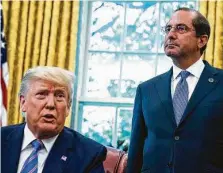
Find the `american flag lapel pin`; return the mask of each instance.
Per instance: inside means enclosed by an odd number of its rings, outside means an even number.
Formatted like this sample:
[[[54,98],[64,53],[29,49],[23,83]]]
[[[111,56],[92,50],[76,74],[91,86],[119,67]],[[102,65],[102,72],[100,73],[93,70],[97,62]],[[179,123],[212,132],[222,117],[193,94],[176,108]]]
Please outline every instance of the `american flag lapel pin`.
[[[63,155],[61,158],[61,160],[66,161],[67,159],[67,157]]]

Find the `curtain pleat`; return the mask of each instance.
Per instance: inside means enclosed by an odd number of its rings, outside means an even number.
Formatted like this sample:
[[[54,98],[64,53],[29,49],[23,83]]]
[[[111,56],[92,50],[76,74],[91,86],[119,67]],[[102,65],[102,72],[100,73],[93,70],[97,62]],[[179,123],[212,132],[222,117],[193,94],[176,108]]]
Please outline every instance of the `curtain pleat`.
[[[213,65],[219,68],[223,68],[223,1],[217,1],[216,8],[216,21],[215,34],[216,32],[215,37],[216,35],[215,39],[216,41],[215,43],[216,51],[214,51],[214,57],[218,57],[219,58],[214,58],[214,60]]]
[[[63,8],[61,10],[62,15],[61,16],[61,25],[59,34],[60,32],[59,42],[58,56],[56,59],[57,60],[56,64],[61,67],[65,67],[65,63],[67,60],[67,51],[63,51],[66,50],[67,50],[68,37],[69,25],[70,24],[69,17],[70,12],[71,14],[70,7],[70,2],[64,3],[63,1],[62,6]]]
[[[218,68],[222,68],[223,70],[223,1],[222,1],[216,0],[218,1],[200,1],[200,10],[203,15],[207,18],[210,24],[211,28],[211,35],[208,42],[207,48],[204,55],[203,54],[203,58],[209,62],[209,63]]]
[[[50,66],[54,65],[54,59],[56,58],[57,50],[58,37],[57,38],[59,28],[58,26],[60,14],[60,6],[61,2],[59,1],[54,1],[53,4],[51,16],[52,20],[51,23],[49,39],[49,47],[47,57],[47,65],[51,65]]]
[[[21,12],[20,25],[19,30],[20,34],[18,34],[18,45],[17,43],[18,50],[17,54],[16,54],[18,62],[18,63],[13,65],[17,66],[17,71],[16,69],[15,73],[17,77],[16,83],[15,85],[13,81],[13,86],[19,86],[14,88],[16,88],[16,92],[15,94],[19,92],[19,87],[21,79],[23,75],[24,60],[25,50],[26,41],[27,25],[28,4],[27,2],[26,2],[22,2],[21,5],[20,9],[24,9]],[[12,98],[11,100],[16,100],[16,106],[18,113],[19,111],[19,99],[17,96],[16,98],[17,94],[14,99]],[[22,116],[18,116],[18,117],[16,120],[15,118],[13,123],[21,122],[22,120]],[[12,111],[11,115],[15,114]],[[14,102],[10,103],[13,104],[13,103]],[[13,120],[13,118],[11,119]]]
[[[34,28],[34,39],[33,52],[32,54],[33,58],[31,62],[32,63],[31,67],[39,65],[40,50],[41,46],[42,34],[43,22],[44,6],[44,1],[38,1],[40,2],[35,2],[34,7],[35,5],[35,13],[37,14],[33,16],[35,16],[34,20],[35,20],[33,28]]]
[[[43,26],[42,36],[40,48],[40,56],[39,63],[42,65],[46,65],[47,59],[47,55],[49,47],[49,35],[50,37],[51,16],[53,3],[50,1],[45,1],[44,11]]]
[[[3,8],[4,26],[7,44],[7,56],[9,67],[8,105],[8,124],[16,124],[22,122],[23,118],[20,114],[19,101],[18,94],[20,87],[22,77],[28,69],[39,65],[56,66],[64,68],[69,70],[74,71],[77,35],[79,12],[79,1],[2,1]],[[70,115],[66,121],[66,125],[70,126]]]
[[[78,23],[79,15],[76,14],[79,14],[79,3],[78,1],[74,1],[71,5],[70,22],[70,34],[68,35],[69,39],[68,45],[67,48],[68,48],[67,51],[68,53],[67,57],[74,57],[76,52],[76,49],[69,49],[71,48],[75,48],[77,47],[76,42],[77,44],[77,37],[76,37],[78,34]],[[75,60],[73,63],[71,58],[68,58],[68,60],[66,66],[69,70],[74,69],[75,65]]]
[[[32,63],[31,62],[33,58],[34,60],[33,53],[34,46],[35,30],[35,24],[36,24],[35,20],[36,8],[36,3],[38,3],[34,1],[30,1],[29,3],[28,18],[27,17],[28,22],[27,31],[26,46],[25,55],[24,60],[25,58],[24,67],[24,71],[26,71],[30,68]]]
[[[9,124],[10,122],[14,123],[19,121],[19,117],[17,116],[13,117],[9,115],[13,115],[14,112],[18,112],[19,108],[19,103],[17,95],[18,93],[18,87],[15,87],[19,84],[17,82],[19,81],[17,73],[20,69],[17,65],[18,63],[18,59],[17,55],[18,51],[19,35],[17,34],[19,30],[19,26],[21,26],[19,22],[14,22],[14,20],[19,20],[20,10],[21,3],[13,2],[11,2],[11,5],[9,9],[11,10],[9,22],[8,20],[8,30],[10,27],[10,31],[7,34],[9,40],[11,40],[10,45],[8,42],[7,49],[7,57],[9,65],[9,82],[8,93],[11,93],[9,94],[8,95],[8,111],[7,109],[8,115],[8,120]],[[10,80],[10,79],[12,79],[14,80]]]

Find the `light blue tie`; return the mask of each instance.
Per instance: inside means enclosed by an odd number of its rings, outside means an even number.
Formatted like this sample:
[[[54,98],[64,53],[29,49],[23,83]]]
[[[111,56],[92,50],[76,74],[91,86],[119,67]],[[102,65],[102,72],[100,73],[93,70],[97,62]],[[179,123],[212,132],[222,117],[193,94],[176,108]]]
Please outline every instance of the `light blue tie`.
[[[40,151],[43,147],[43,143],[39,140],[35,140],[31,142],[33,149],[33,150],[29,157],[26,160],[21,171],[21,173],[37,173],[38,169],[38,154],[37,156],[39,149]]]
[[[181,78],[176,87],[175,92],[173,96],[173,108],[175,116],[175,119],[178,126],[180,122],[180,121],[182,117],[188,102],[188,95],[189,93],[188,88],[188,84],[186,80],[186,79],[190,74],[190,72],[186,71],[181,71],[179,75],[181,76]]]

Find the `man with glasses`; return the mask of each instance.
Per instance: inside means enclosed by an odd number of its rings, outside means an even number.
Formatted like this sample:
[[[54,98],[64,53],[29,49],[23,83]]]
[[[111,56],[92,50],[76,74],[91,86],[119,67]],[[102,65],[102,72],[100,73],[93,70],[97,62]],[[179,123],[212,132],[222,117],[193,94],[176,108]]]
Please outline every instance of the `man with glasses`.
[[[169,71],[143,83],[138,86],[135,101],[132,124],[132,131],[128,159],[127,173],[136,173],[140,172],[151,173],[223,173],[223,74],[223,70],[217,69],[209,65],[206,61],[202,61],[201,57],[206,47],[210,34],[210,25],[206,18],[196,10],[187,8],[180,8],[175,11],[167,24],[163,29],[165,33],[164,53],[171,58],[173,62],[173,66]]]

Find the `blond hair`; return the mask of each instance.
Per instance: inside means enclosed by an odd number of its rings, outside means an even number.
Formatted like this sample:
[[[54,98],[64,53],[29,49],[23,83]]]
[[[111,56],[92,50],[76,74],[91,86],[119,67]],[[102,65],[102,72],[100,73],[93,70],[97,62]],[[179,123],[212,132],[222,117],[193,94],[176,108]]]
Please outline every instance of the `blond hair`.
[[[34,80],[38,80],[39,79],[44,80],[66,87],[68,91],[68,98],[70,102],[72,101],[73,91],[74,75],[73,73],[69,71],[58,67],[42,66],[38,66],[28,70],[25,74],[22,80],[20,89],[19,94],[19,96],[25,96],[29,88],[29,83]]]

